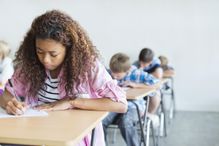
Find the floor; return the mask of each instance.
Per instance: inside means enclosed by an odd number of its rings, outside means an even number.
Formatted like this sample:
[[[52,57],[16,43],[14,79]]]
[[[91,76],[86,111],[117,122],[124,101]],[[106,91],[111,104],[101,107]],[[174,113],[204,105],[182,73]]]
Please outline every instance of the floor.
[[[219,146],[219,113],[213,112],[177,112],[174,119],[173,119],[168,125],[167,137],[162,137],[160,140],[159,146]],[[117,131],[115,144],[112,141],[113,131],[109,129],[109,142],[107,146],[126,146],[126,145],[119,132],[120,131]]]

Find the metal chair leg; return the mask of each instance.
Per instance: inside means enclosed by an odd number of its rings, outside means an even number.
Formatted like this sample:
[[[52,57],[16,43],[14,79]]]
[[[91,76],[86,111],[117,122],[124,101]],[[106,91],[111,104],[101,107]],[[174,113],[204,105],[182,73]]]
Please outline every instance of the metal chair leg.
[[[116,142],[116,138],[117,130],[115,129],[113,129],[113,138],[112,143],[114,144]]]
[[[154,146],[158,146],[159,136],[156,138],[155,131],[155,127],[154,129],[153,122],[151,121],[152,120],[148,118],[147,122],[146,126],[147,124],[146,135],[146,146],[149,146],[150,144],[150,133],[152,133],[153,144]]]
[[[175,99],[174,86],[174,80],[175,79],[171,78],[171,105],[169,118],[172,120],[174,118],[175,114]]]
[[[157,132],[155,132],[155,128],[153,124],[153,122],[151,122],[152,136],[153,140],[153,144],[154,146],[158,146],[159,144],[159,135],[154,134]]]
[[[165,111],[164,104],[163,94],[161,92],[161,104],[160,102],[161,110],[161,123],[159,124],[161,124],[160,128],[161,126],[160,131],[160,136],[165,136],[166,138],[167,134],[167,130],[166,119],[166,115]]]
[[[159,134],[161,137],[164,135],[164,115],[162,111],[160,114],[160,121]]]
[[[147,122],[146,136],[146,146],[149,146],[150,138],[150,134],[151,124],[151,120],[149,118]]]
[[[90,146],[94,146],[95,134],[95,127],[92,131],[91,139],[91,143]]]

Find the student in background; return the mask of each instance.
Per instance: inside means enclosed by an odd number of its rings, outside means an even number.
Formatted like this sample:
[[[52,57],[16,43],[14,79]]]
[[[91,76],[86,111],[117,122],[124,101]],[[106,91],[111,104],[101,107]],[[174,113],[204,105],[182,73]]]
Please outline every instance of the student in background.
[[[118,54],[113,55],[110,61],[110,64],[111,76],[118,81],[118,84],[123,87],[130,86],[128,87],[139,88],[148,88],[152,89],[154,88],[158,88],[158,80],[148,73],[138,69],[134,66],[131,66],[131,64],[129,58],[126,54],[120,53],[116,53]],[[118,125],[120,129],[122,135],[127,145],[128,146],[138,146],[139,144],[138,132],[135,125],[134,124],[138,121],[137,114],[135,107],[132,102],[128,102],[128,109],[127,113],[120,115],[117,113],[109,113],[109,114],[103,121],[103,125],[105,133],[106,135],[106,131],[107,127],[115,121],[118,121]],[[149,114],[148,114],[150,119],[151,118],[155,126],[159,126],[159,120],[158,116],[154,115],[154,113],[157,109],[158,106],[151,106],[149,103],[150,107]],[[135,101],[138,105],[142,113],[143,114],[145,107],[145,103],[144,99],[140,99],[136,101]],[[159,93],[154,93],[151,95],[153,100],[153,98],[159,98],[156,96],[160,96]]]
[[[140,52],[139,56],[139,60],[134,63],[133,65],[134,65],[138,68],[142,69],[146,72],[150,73],[151,74],[155,77],[159,79],[162,79],[163,75],[163,73],[162,69],[160,65],[160,61],[159,59],[155,57],[154,53],[151,49],[147,48],[143,48]]]
[[[10,49],[8,44],[4,41],[0,40],[0,86],[1,90],[4,90],[4,87],[9,78],[12,76],[14,70],[13,67],[12,59],[8,57],[9,53],[10,53]]]
[[[14,86],[14,91],[7,83],[5,92],[0,98],[0,106],[4,108],[10,114],[18,115],[23,113],[27,107],[25,104],[16,100],[14,92],[19,96],[20,97],[25,97],[26,103],[40,110],[52,111],[59,110],[65,110],[75,108],[91,110],[98,110],[124,113],[127,109],[127,103],[125,93],[112,79],[104,67],[99,61],[98,56],[98,52],[81,26],[69,16],[66,14],[57,10],[53,10],[45,13],[34,20],[23,41],[18,51],[17,51],[15,60],[16,68],[11,80]],[[95,130],[95,146],[105,146],[102,124],[100,123]],[[79,143],[76,145],[81,146],[90,145],[91,135],[89,134]]]
[[[168,58],[164,56],[159,56],[159,59],[161,63],[161,67],[163,70],[163,77],[169,77],[174,75],[174,71],[173,67],[169,66],[168,62]]]

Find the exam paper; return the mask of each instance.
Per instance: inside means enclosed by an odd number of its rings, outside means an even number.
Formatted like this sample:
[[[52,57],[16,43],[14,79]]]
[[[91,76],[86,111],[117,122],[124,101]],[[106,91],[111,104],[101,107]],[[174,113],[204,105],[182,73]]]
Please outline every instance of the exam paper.
[[[34,110],[36,109],[30,109],[26,110],[24,114],[22,115],[13,115],[7,114],[7,113],[4,109],[0,107],[0,118],[12,118],[27,117],[32,117],[47,116],[48,114],[48,113],[44,111]]]

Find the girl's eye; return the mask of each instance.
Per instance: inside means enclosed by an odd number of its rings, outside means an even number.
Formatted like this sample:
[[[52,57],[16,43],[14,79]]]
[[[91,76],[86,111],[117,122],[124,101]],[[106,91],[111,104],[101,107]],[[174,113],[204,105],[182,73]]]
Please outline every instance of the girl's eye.
[[[51,54],[52,57],[56,57],[58,55],[56,54]]]
[[[37,51],[38,54],[43,54],[43,52],[38,50]]]

